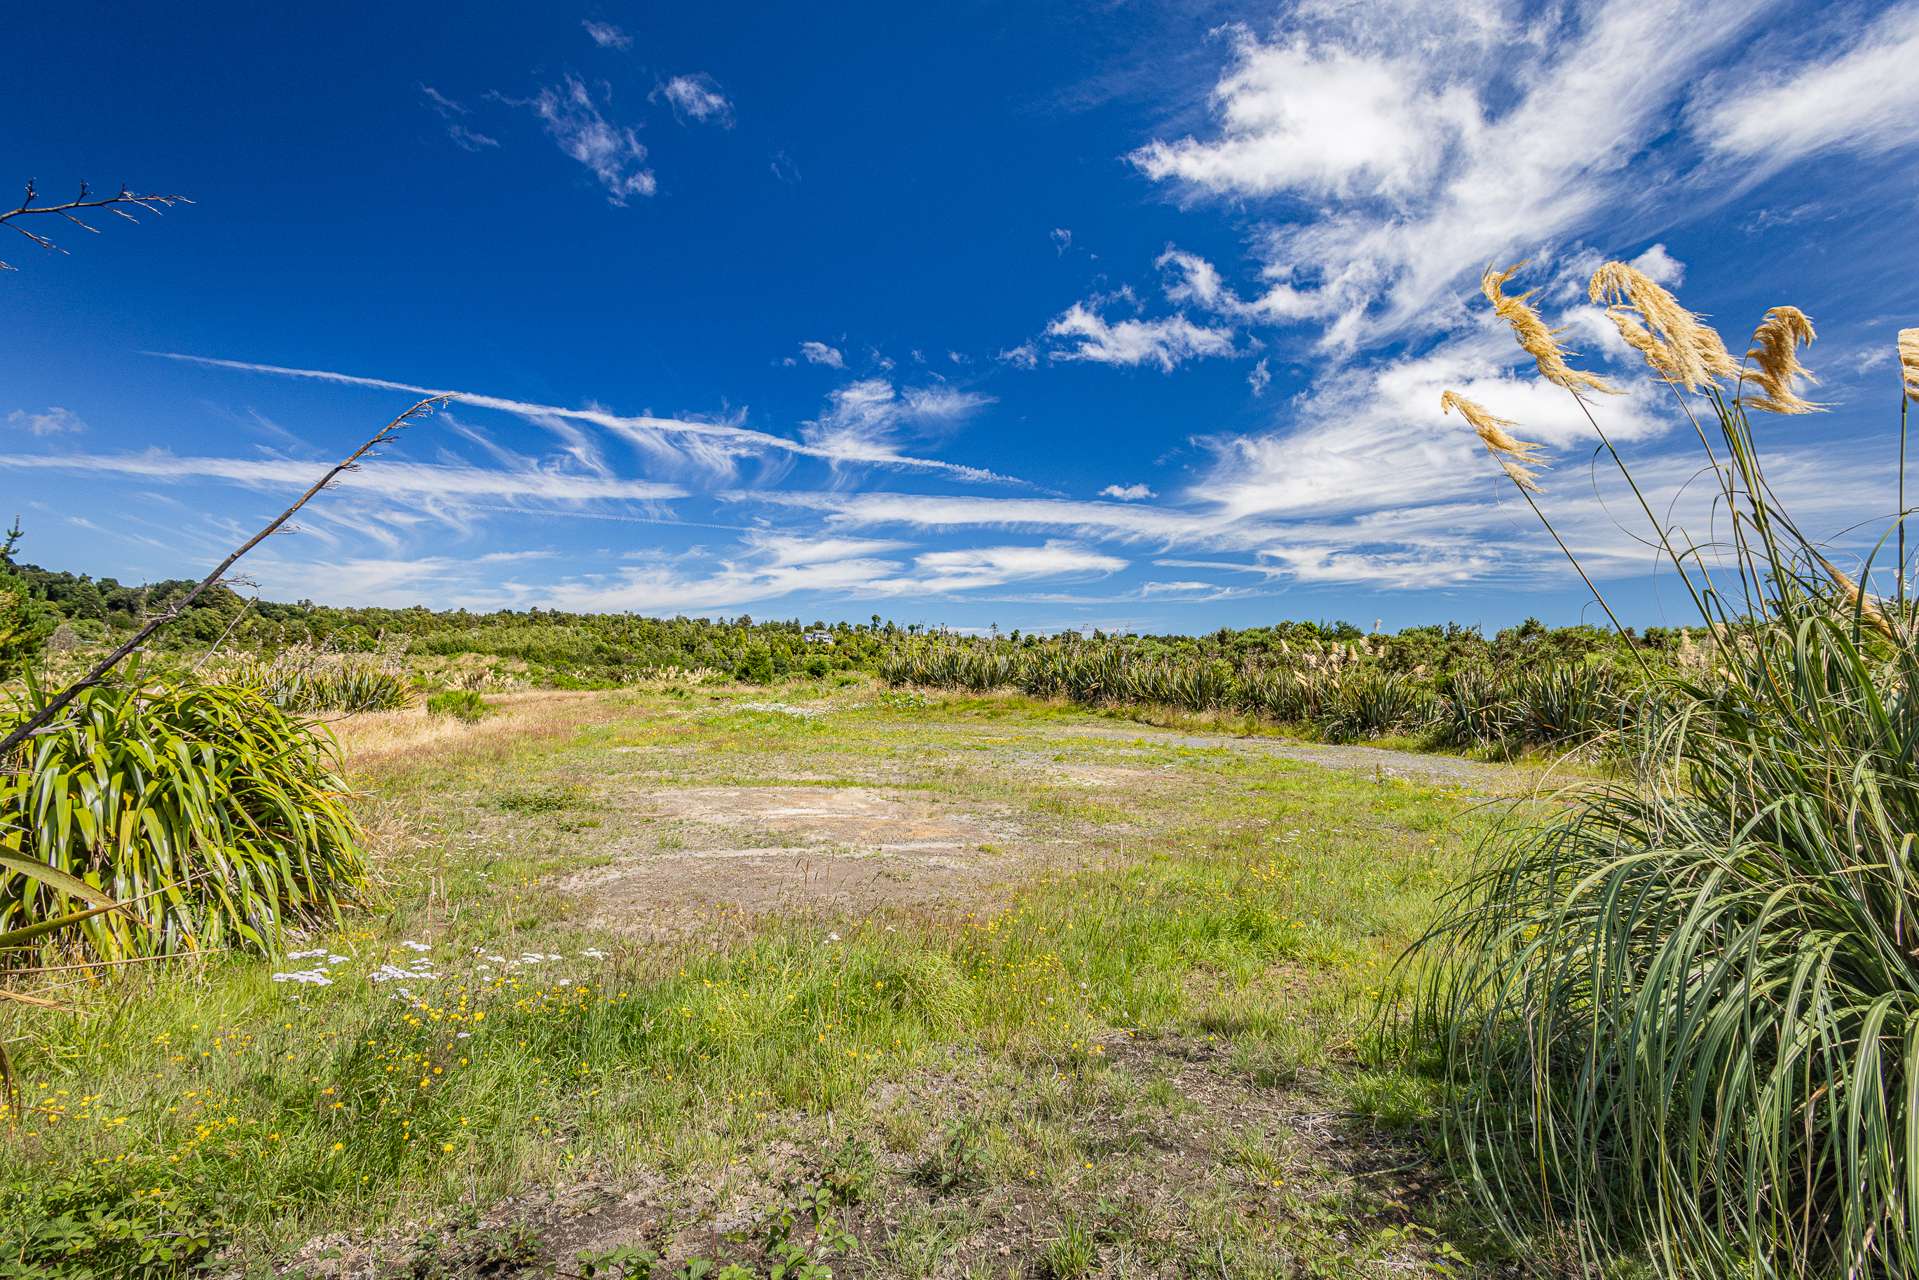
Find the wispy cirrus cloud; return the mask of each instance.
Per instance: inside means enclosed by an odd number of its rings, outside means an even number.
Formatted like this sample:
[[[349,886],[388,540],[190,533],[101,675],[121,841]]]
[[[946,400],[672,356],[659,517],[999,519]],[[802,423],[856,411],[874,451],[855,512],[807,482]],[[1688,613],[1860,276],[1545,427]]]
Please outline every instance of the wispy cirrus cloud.
[[[734,424],[650,415],[622,415],[598,408],[571,408],[356,375],[170,352],[151,352],[155,356],[204,366],[426,396],[452,394],[464,405],[509,413],[540,425],[582,423],[605,430],[635,446],[652,451],[671,451],[707,471],[728,475],[740,458],[785,454],[831,462],[934,472],[970,481],[1019,483],[1012,478],[978,467],[902,454],[869,436],[847,431],[829,432],[823,440],[796,440]],[[909,392],[901,399],[919,415],[953,417],[965,404],[929,393]]]
[[[584,610],[689,611],[725,609],[807,593],[826,593],[859,599],[950,596],[994,589],[1015,583],[1108,576],[1126,567],[1125,559],[1055,539],[1036,546],[1000,545],[954,550],[921,551],[906,557],[912,545],[896,541],[768,532],[748,535],[738,546],[722,553],[645,554],[638,563],[541,588],[540,598],[560,608]]]
[[[687,497],[687,490],[677,485],[600,476],[567,474],[532,468],[503,469],[379,460],[364,462],[335,482],[340,491],[399,496],[470,498],[485,497],[571,502],[605,501],[658,502]],[[304,489],[320,477],[332,463],[318,460],[229,458],[183,455],[153,449],[140,453],[98,454],[0,455],[0,468],[71,471],[169,481],[217,480],[270,489]]]
[[[422,84],[420,90],[428,106],[442,121],[448,137],[458,146],[465,150],[476,152],[499,147],[498,140],[468,126],[464,119],[470,115],[469,108],[428,85]]]
[[[9,426],[37,437],[81,433],[87,429],[87,424],[71,410],[60,406],[51,406],[42,411],[13,410],[8,413],[7,422]]]
[[[1854,39],[1822,59],[1801,56],[1727,79],[1692,110],[1692,128],[1707,148],[1765,172],[1828,149],[1870,154],[1919,145],[1919,75],[1919,3],[1889,7]]]
[[[1047,327],[1047,335],[1070,344],[1053,348],[1048,355],[1054,361],[1080,361],[1126,366],[1149,364],[1167,373],[1186,360],[1236,355],[1233,329],[1196,325],[1181,313],[1153,319],[1128,318],[1111,321],[1084,303],[1075,303]]]
[[[1131,154],[1141,173],[1192,200],[1265,200],[1288,212],[1257,223],[1252,246],[1261,261],[1262,293],[1244,302],[1276,322],[1320,320],[1327,349],[1344,351],[1456,321],[1456,285],[1487,262],[1580,234],[1668,189],[1651,178],[1666,162],[1647,152],[1699,74],[1750,31],[1767,6],[1712,0],[1675,10],[1658,0],[1595,0],[1529,16],[1501,6],[1388,8],[1305,6],[1265,36],[1246,25],[1230,29],[1230,60],[1209,95],[1215,127],[1176,138],[1149,140]],[[1508,54],[1518,44],[1530,52],[1516,69]]]
[[[607,193],[608,203],[623,208],[632,197],[650,197],[657,192],[655,172],[645,164],[649,150],[640,142],[636,127],[611,122],[604,114],[600,99],[610,97],[610,90],[603,88],[598,97],[580,77],[567,73],[559,85],[542,87],[532,99],[518,104],[532,109],[561,151],[589,170]]]
[[[845,369],[844,353],[830,345],[819,341],[809,340],[801,342],[799,359],[810,365],[822,365],[836,369]],[[796,362],[795,357],[788,357],[786,363],[790,365]]]
[[[678,119],[703,124],[711,124],[730,129],[734,122],[734,106],[712,77],[704,73],[673,76],[655,91],[655,95],[667,102]]]
[[[803,427],[803,438],[821,453],[854,461],[898,454],[901,435],[906,432],[940,433],[994,401],[992,397],[939,384],[901,388],[885,378],[865,378],[835,388],[820,416]]]
[[[585,18],[582,22],[582,27],[593,42],[600,47],[621,50],[629,49],[633,42],[632,37],[618,26],[606,21]]]

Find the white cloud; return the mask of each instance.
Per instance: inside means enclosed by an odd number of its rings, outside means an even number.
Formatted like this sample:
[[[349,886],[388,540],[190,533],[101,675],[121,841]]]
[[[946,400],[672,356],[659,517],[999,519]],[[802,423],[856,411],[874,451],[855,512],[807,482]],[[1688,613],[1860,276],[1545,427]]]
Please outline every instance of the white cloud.
[[[845,369],[845,364],[843,356],[839,350],[824,343],[816,341],[803,341],[800,347],[802,357],[808,364],[823,365],[837,369]]]
[[[588,169],[607,191],[609,203],[623,208],[632,196],[652,196],[657,191],[657,178],[644,162],[648,153],[633,127],[614,124],[605,117],[587,85],[578,77],[568,73],[560,85],[543,88],[528,105],[540,117],[548,132],[563,152]]]
[[[496,139],[471,128],[462,121],[470,113],[467,107],[430,86],[422,84],[420,88],[428,106],[445,122],[448,137],[464,150],[477,152],[489,148],[496,148],[499,144]]]
[[[1201,482],[1177,506],[1039,498],[876,493],[766,492],[724,494],[733,500],[820,512],[829,530],[925,529],[947,532],[992,527],[1121,543],[1153,543],[1183,552],[1154,561],[1163,567],[1246,573],[1271,582],[1343,583],[1390,590],[1501,583],[1531,588],[1566,580],[1559,550],[1464,426],[1438,417],[1436,401],[1426,416],[1395,423],[1390,413],[1355,430],[1313,438],[1263,440],[1246,458],[1218,468],[1228,483]],[[1545,505],[1590,572],[1603,581],[1656,569],[1632,495],[1603,459],[1588,467],[1590,426],[1579,436],[1570,422],[1529,400],[1528,434],[1571,447],[1561,471],[1547,473]],[[1835,456],[1829,447],[1808,445],[1769,451],[1768,470],[1774,487],[1813,536],[1855,526],[1862,511],[1890,510],[1893,496],[1885,469]],[[1652,510],[1704,539],[1715,527],[1714,487],[1690,453],[1645,449],[1635,436],[1654,424],[1644,408],[1609,401],[1598,413],[1628,456]],[[1400,384],[1376,370],[1354,394],[1423,397],[1436,370],[1426,370]],[[1385,478],[1371,483],[1370,496],[1348,501],[1332,487],[1364,477],[1366,460]],[[1495,369],[1473,388],[1490,399],[1522,385]],[[1296,482],[1285,467],[1294,455],[1314,479]],[[1471,372],[1470,362],[1456,354],[1452,373]],[[1226,553],[1243,558],[1196,558],[1194,552]]]
[[[885,378],[867,378],[836,388],[829,396],[826,409],[802,431],[808,444],[829,458],[851,461],[873,461],[898,457],[900,433],[910,428],[944,429],[991,403],[994,398],[941,385],[900,390]]]
[[[1672,256],[1663,243],[1656,243],[1633,259],[1630,264],[1656,282],[1672,289],[1684,283],[1685,265]]]
[[[1048,326],[1047,336],[1075,341],[1071,346],[1054,348],[1049,354],[1054,361],[1080,360],[1134,367],[1148,362],[1168,373],[1186,359],[1235,355],[1233,330],[1196,325],[1181,314],[1151,320],[1129,319],[1109,321],[1082,303],[1076,303]]]
[[[1125,569],[1127,561],[1068,542],[1049,541],[1040,546],[1000,546],[929,552],[915,558],[916,574],[874,584],[875,588],[886,594],[942,593],[995,587],[1009,582],[1072,576],[1107,575]]]
[[[1268,360],[1262,357],[1255,365],[1248,375],[1248,383],[1254,398],[1261,398],[1272,380]]]
[[[1216,440],[1217,465],[1188,495],[1238,516],[1286,516],[1359,512],[1453,499],[1479,492],[1487,470],[1481,448],[1469,427],[1439,409],[1440,394],[1449,388],[1521,424],[1521,435],[1557,450],[1593,442],[1591,425],[1569,393],[1531,376],[1516,376],[1509,363],[1513,348],[1502,331],[1484,330],[1450,342],[1423,356],[1343,369],[1301,400],[1293,422],[1284,431]],[[1668,427],[1665,404],[1648,388],[1608,400],[1602,408],[1610,435],[1621,442],[1649,437]]]
[[[632,37],[614,24],[586,18],[581,25],[595,44],[603,48],[626,49],[633,45]]]
[[[1018,368],[1030,370],[1038,365],[1038,353],[1034,343],[1028,341],[1013,347],[1002,350],[998,353],[997,359]]]
[[[1676,103],[1721,51],[1744,38],[1765,7],[1740,0],[1711,0],[1676,8],[1660,0],[1595,0],[1518,20],[1495,8],[1453,11],[1451,31],[1435,32],[1432,6],[1308,5],[1270,40],[1236,29],[1231,60],[1213,90],[1218,125],[1212,136],[1153,142],[1134,153],[1142,172],[1192,195],[1235,198],[1287,197],[1284,221],[1267,222],[1255,235],[1266,292],[1245,302],[1218,292],[1217,310],[1247,318],[1255,307],[1271,322],[1326,318],[1325,346],[1344,352],[1391,338],[1416,325],[1427,331],[1459,322],[1464,280],[1494,258],[1517,258],[1589,229],[1600,215],[1619,217],[1671,190],[1663,162],[1647,151],[1671,122]],[[1196,302],[1216,283],[1173,258]]]
[[[1450,85],[1430,86],[1430,76],[1412,59],[1369,55],[1333,46],[1314,46],[1303,37],[1268,45],[1243,28],[1235,37],[1235,64],[1212,91],[1220,132],[1211,140],[1155,141],[1132,153],[1133,163],[1154,180],[1176,179],[1210,192],[1263,195],[1287,192],[1319,197],[1360,195],[1405,198],[1427,187],[1450,147],[1482,128],[1479,106],[1471,91]]]
[[[1117,500],[1131,502],[1157,497],[1155,491],[1142,482],[1123,486],[1116,484],[1108,485],[1100,491],[1101,496],[1113,498]]]
[[[733,105],[710,76],[703,73],[674,76],[655,92],[670,104],[678,118],[730,128],[734,120]]]
[[[1764,74],[1743,73],[1691,115],[1692,130],[1708,148],[1767,170],[1825,150],[1883,153],[1919,140],[1919,3],[1888,8],[1850,47],[1823,62],[1800,58]]]
[[[1050,237],[1056,248],[1056,254],[1062,255],[1071,247],[1073,236],[1071,229],[1055,227],[1050,233]]]
[[[973,481],[1008,480],[986,469],[863,446],[853,439],[818,441],[796,440],[730,423],[645,415],[620,415],[598,407],[566,408],[465,391],[453,392],[464,405],[508,413],[557,431],[577,422],[600,428],[660,458],[685,462],[715,473],[729,474],[738,458],[787,454],[838,463],[864,462],[888,467],[934,471]],[[166,352],[148,353],[203,366],[408,393],[420,396],[448,394],[447,389],[348,374]],[[960,401],[946,401],[944,413],[928,413],[928,417],[953,417],[953,408],[988,404],[991,397],[979,396]],[[920,412],[928,412],[938,398],[923,398],[915,402]],[[581,445],[576,433],[567,432],[569,449]]]
[[[528,469],[508,470],[376,460],[365,462],[336,481],[337,489],[393,496],[464,498],[489,497],[574,502],[609,500],[650,503],[686,497],[686,490],[676,485]],[[173,481],[217,480],[270,489],[304,489],[320,477],[332,462],[187,456],[152,450],[128,454],[0,455],[0,467],[87,472]]]
[[[990,498],[886,492],[841,493],[791,490],[774,492],[732,492],[722,497],[822,512],[834,527],[867,528],[895,527],[929,529],[992,528],[1014,530],[1054,530],[1121,541],[1207,541],[1220,533],[1231,521],[1221,515],[1156,506],[1046,498]]]
[[[1235,291],[1225,286],[1217,267],[1200,256],[1170,246],[1156,259],[1155,266],[1170,277],[1163,288],[1168,300],[1178,305],[1192,304],[1243,322],[1279,323],[1325,315],[1328,311],[1327,298],[1320,293],[1303,291],[1285,282],[1272,284],[1265,292],[1249,300],[1243,299]]]
[[[69,409],[57,406],[51,406],[43,411],[12,410],[7,417],[9,425],[38,437],[63,434],[76,434],[86,430],[88,425]]]
[[[993,546],[922,552],[907,559],[899,558],[909,545],[893,541],[827,536],[819,539],[790,533],[754,532],[732,551],[712,558],[701,553],[679,556],[655,555],[612,574],[583,577],[539,591],[538,598],[559,608],[590,610],[678,611],[731,608],[811,592],[872,599],[938,596],[983,590],[1018,582],[1108,575],[1127,566],[1123,559],[1056,539],[1037,546]]]

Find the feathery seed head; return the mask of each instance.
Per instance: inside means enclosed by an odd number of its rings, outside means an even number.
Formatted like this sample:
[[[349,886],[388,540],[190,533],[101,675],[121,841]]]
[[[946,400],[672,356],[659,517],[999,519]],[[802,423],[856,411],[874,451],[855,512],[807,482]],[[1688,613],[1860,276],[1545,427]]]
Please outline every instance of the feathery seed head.
[[[1510,457],[1520,462],[1535,462],[1543,446],[1536,443],[1517,440],[1508,430],[1518,424],[1492,414],[1482,406],[1448,389],[1441,395],[1441,411],[1449,413],[1457,410],[1468,423],[1488,450],[1496,456]]]
[[[1911,399],[1919,403],[1919,327],[1899,330],[1897,337],[1897,349],[1906,394]]]
[[[1838,589],[1848,607],[1857,610],[1861,618],[1867,625],[1887,639],[1896,643],[1899,639],[1891,622],[1875,601],[1863,593],[1856,581],[1815,551],[1814,557]]]
[[[1536,472],[1530,470],[1521,464],[1510,459],[1501,457],[1498,464],[1516,486],[1525,491],[1533,493],[1543,492],[1536,482]]]
[[[1746,374],[1746,380],[1757,388],[1757,394],[1740,397],[1747,407],[1780,414],[1798,414],[1816,411],[1824,407],[1799,397],[1792,384],[1796,378],[1817,381],[1798,361],[1797,348],[1813,341],[1816,336],[1811,321],[1802,311],[1789,305],[1770,308],[1753,335],[1753,345],[1746,355],[1756,368]]]
[[[1685,307],[1667,290],[1630,264],[1611,260],[1600,267],[1590,281],[1589,296],[1594,303],[1604,302],[1623,339],[1643,356],[1657,375],[1692,392],[1704,385],[1717,385],[1717,378],[1736,375],[1738,369],[1717,332]],[[1626,313],[1636,311],[1645,322],[1643,328]]]
[[[1525,263],[1519,263],[1500,272],[1488,266],[1482,275],[1481,289],[1497,314],[1510,325],[1521,348],[1535,359],[1541,377],[1576,394],[1582,388],[1609,394],[1618,394],[1617,390],[1596,375],[1572,368],[1567,361],[1567,353],[1557,341],[1554,330],[1548,327],[1528,301],[1532,292],[1509,298],[1503,293],[1503,286]]]

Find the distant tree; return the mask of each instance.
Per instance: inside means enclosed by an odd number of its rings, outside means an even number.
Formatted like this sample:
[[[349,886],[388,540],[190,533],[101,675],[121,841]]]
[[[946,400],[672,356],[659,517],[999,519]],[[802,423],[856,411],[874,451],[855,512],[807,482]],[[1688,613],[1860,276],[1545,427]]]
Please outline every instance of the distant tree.
[[[38,597],[27,580],[12,572],[13,556],[23,534],[17,517],[0,542],[0,680],[10,679],[21,671],[40,650],[58,621],[58,614]]]

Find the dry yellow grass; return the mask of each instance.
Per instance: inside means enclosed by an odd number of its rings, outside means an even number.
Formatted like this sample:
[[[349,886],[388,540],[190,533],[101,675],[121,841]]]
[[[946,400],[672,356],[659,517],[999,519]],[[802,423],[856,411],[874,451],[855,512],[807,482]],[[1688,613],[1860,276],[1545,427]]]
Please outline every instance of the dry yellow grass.
[[[1630,264],[1614,261],[1603,264],[1590,281],[1589,296],[1593,302],[1607,304],[1607,313],[1624,341],[1645,358],[1649,366],[1662,378],[1690,391],[1717,384],[1717,378],[1734,376],[1738,369],[1718,332],[1680,304],[1670,292]],[[1646,325],[1632,318],[1631,312],[1637,312]]]
[[[487,699],[496,712],[478,722],[466,722],[451,716],[432,714],[419,707],[399,711],[356,714],[325,722],[338,742],[348,769],[361,770],[374,766],[411,766],[476,747],[514,743],[530,736],[557,736],[575,731],[581,724],[613,718],[617,702],[603,693],[588,691],[532,691],[492,695]]]
[[[1503,286],[1524,264],[1520,263],[1501,271],[1488,267],[1482,276],[1482,291],[1498,315],[1511,326],[1520,347],[1535,359],[1540,376],[1577,394],[1583,388],[1609,394],[1618,394],[1618,390],[1594,374],[1572,368],[1567,361],[1567,354],[1555,337],[1556,331],[1548,327],[1529,302],[1532,292],[1513,297],[1504,295]]]
[[[1755,366],[1746,379],[1758,389],[1758,394],[1742,396],[1742,401],[1747,407],[1780,414],[1801,414],[1815,411],[1823,407],[1801,398],[1793,385],[1796,379],[1817,380],[1797,359],[1797,348],[1813,341],[1816,336],[1810,319],[1799,309],[1789,306],[1777,306],[1768,310],[1753,336],[1753,345],[1747,355]]]

